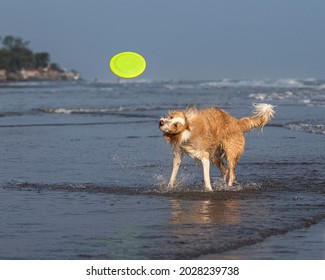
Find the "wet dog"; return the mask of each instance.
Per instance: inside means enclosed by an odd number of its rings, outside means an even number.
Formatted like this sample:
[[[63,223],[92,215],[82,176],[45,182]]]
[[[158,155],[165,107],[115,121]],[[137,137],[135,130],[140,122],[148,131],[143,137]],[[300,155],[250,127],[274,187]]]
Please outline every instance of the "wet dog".
[[[210,161],[217,166],[221,173],[222,178],[225,182],[229,176],[228,186],[231,187],[235,179],[235,171],[237,163],[244,150],[245,142],[244,133],[256,128],[262,129],[275,114],[274,107],[269,104],[253,104],[253,112],[252,116],[238,119],[226,112],[217,108],[209,108],[200,111],[192,108],[182,111],[173,111],[168,114],[166,118],[160,118],[159,125],[160,130],[164,132],[163,136],[166,141],[170,143],[174,156],[172,173],[167,187],[172,188],[175,184],[176,177],[184,154],[188,154],[189,156],[202,162],[205,187],[206,191],[212,191],[210,179]],[[225,159],[227,167],[223,164]]]

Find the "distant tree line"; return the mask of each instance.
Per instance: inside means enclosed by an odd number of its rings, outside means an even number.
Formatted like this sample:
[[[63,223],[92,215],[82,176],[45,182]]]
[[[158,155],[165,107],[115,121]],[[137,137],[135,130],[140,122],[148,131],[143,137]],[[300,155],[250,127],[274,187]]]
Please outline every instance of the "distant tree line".
[[[0,49],[0,69],[4,69],[11,73],[15,73],[23,69],[34,68],[44,68],[50,66],[52,70],[63,72],[63,71],[57,63],[50,63],[50,54],[46,52],[33,52],[29,47],[29,41],[24,41],[22,38],[9,35],[4,37],[5,38],[0,37],[0,42],[2,46]]]

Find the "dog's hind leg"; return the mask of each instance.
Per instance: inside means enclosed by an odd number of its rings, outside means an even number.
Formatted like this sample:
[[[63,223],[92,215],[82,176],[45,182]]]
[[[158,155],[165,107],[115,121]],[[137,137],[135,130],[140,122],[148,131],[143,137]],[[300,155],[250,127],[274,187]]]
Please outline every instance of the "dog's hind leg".
[[[231,187],[232,187],[233,183],[235,179],[235,171],[237,163],[239,159],[238,157],[236,158],[229,158],[227,159],[229,170],[229,175],[228,186]]]
[[[183,153],[177,150],[178,151],[174,151],[173,167],[171,176],[168,184],[168,188],[170,188],[174,187],[175,182],[178,171],[183,157]]]
[[[228,186],[230,187],[232,186],[235,179],[235,171],[238,161],[240,157],[243,153],[245,144],[245,139],[243,135],[236,135],[238,136],[234,139],[236,140],[227,141],[225,144],[225,149],[227,161],[227,163],[229,170],[229,175]]]
[[[217,167],[220,171],[222,178],[222,179],[225,183],[228,174],[228,170],[224,165],[223,161],[223,157],[225,152],[219,147],[216,150],[214,155],[212,159],[212,163],[217,166]]]

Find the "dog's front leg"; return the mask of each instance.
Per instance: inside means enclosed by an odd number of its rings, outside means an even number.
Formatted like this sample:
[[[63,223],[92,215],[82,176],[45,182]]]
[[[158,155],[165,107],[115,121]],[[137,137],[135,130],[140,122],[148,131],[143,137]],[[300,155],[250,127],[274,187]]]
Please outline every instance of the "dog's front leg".
[[[205,187],[207,191],[213,191],[212,186],[211,188],[210,175],[210,162],[209,158],[202,158],[201,160],[203,168],[203,173],[204,177]]]
[[[173,168],[172,173],[168,184],[168,188],[170,188],[174,187],[175,182],[178,171],[183,157],[183,153],[181,151],[177,150],[174,151]]]

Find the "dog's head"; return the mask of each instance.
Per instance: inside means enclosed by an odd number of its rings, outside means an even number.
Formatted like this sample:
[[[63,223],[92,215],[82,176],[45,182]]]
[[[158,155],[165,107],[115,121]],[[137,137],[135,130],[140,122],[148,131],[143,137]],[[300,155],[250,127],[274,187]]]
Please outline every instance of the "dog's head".
[[[177,111],[173,111],[168,114],[166,118],[160,118],[159,123],[159,129],[165,133],[165,134],[169,134],[174,135],[179,134],[183,132],[187,129],[188,129],[188,124],[187,119],[184,113],[185,112]]]

